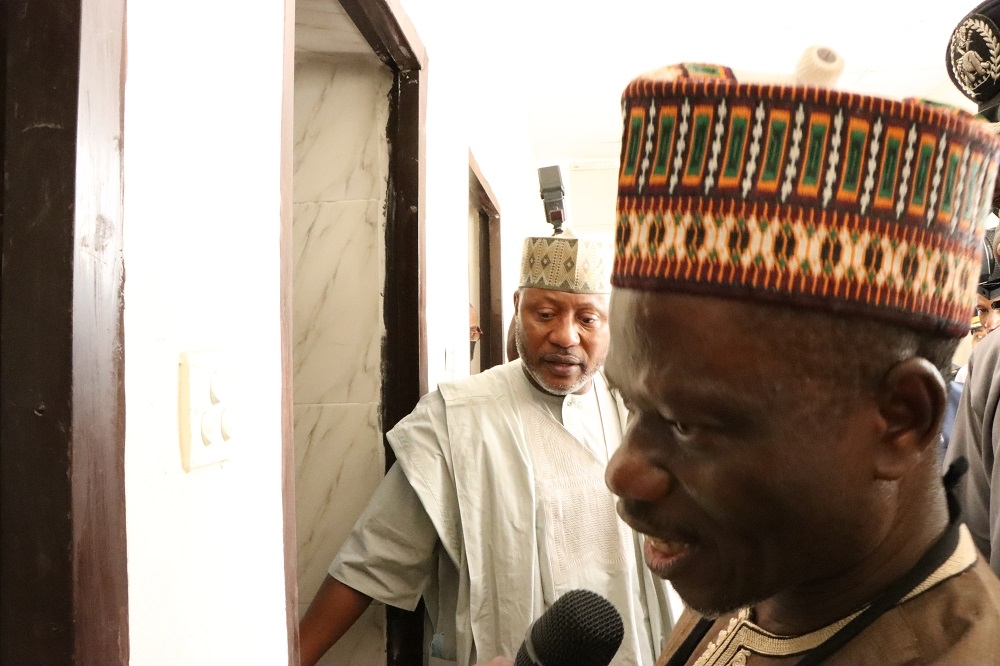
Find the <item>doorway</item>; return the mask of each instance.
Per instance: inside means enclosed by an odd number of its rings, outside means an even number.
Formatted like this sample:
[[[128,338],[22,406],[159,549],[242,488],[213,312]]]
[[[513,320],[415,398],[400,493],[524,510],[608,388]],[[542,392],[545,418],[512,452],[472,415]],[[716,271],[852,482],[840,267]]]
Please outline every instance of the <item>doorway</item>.
[[[470,151],[469,160],[469,280],[470,304],[478,314],[482,336],[472,352],[470,372],[474,374],[503,363],[506,336],[503,327],[502,311],[500,213],[497,200],[474,157]]]
[[[295,527],[286,561],[289,577],[289,626],[294,640],[298,620],[325,576],[326,569],[394,457],[382,435],[411,410],[427,387],[425,328],[423,318],[423,123],[427,56],[398,3],[378,0],[296,0],[292,176],[292,221],[285,234],[288,244],[285,292],[292,295],[286,313],[292,325],[285,335],[286,421],[286,462],[285,521]],[[321,662],[343,664],[419,664],[422,651],[422,612],[408,613],[374,604]]]

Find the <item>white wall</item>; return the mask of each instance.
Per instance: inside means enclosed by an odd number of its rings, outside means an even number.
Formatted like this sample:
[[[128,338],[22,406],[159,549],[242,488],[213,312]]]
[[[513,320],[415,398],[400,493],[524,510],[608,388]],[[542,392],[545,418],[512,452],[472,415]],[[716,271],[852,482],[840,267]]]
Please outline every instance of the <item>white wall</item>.
[[[564,175],[564,181],[568,181],[567,192],[567,215],[571,224],[578,234],[601,238],[610,242],[614,239],[619,164],[617,160],[606,160],[579,160],[569,164],[568,175]]]
[[[467,325],[468,302],[467,265],[468,231],[468,155],[470,149],[499,202],[501,221],[502,282],[505,322],[512,316],[512,297],[518,281],[521,246],[525,235],[552,233],[544,218],[525,110],[505,103],[512,83],[469,56],[468,45],[492,27],[468,23],[468,2],[435,0],[402,0],[402,5],[423,42],[428,56],[428,77],[426,167],[426,307],[430,388],[446,378],[466,375],[469,371]]]
[[[187,0],[170,3],[132,2],[128,3],[124,146],[125,379],[126,429],[125,461],[131,664],[278,664],[287,662],[281,486],[279,287],[279,186],[284,4],[281,0]],[[184,472],[178,439],[178,359],[182,350],[221,349],[233,355],[238,373],[233,377],[242,418],[230,461]]]

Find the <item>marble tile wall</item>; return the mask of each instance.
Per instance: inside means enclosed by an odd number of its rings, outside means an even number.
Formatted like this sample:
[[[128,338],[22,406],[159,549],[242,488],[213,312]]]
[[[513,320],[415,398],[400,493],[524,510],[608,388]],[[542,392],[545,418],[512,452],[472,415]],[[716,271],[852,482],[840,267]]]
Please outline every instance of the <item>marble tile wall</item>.
[[[388,96],[392,81],[391,72],[372,55],[368,57],[357,55],[302,55],[297,58],[295,70],[294,168],[293,199],[294,203],[379,199],[384,198],[388,164],[388,155],[385,129],[388,119]]]
[[[384,269],[385,200],[388,170],[387,126],[392,75],[374,56],[301,54],[297,54],[295,69],[293,207],[293,386],[300,615],[304,612],[326,574],[326,569],[383,475],[384,457],[379,419],[381,375],[382,306],[381,297]],[[384,609],[375,603],[325,658],[321,664],[369,665],[385,663]]]
[[[381,333],[381,296],[383,273],[378,259],[382,243],[382,205],[376,200],[295,204],[293,216],[294,317],[293,322],[294,402],[303,404],[378,403],[380,391]]]

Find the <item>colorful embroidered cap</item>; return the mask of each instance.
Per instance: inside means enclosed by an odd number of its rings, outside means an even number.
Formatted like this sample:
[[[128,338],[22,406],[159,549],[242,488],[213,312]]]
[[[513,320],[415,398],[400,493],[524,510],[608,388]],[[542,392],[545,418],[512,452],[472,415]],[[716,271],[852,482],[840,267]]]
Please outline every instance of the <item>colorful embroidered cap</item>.
[[[1000,26],[1000,0],[988,0],[977,7],[962,20],[952,33],[946,53],[946,66],[953,83],[970,99],[977,104],[981,115],[994,122],[1000,120],[997,114],[1000,109]]]
[[[559,236],[526,238],[523,248],[520,287],[527,287],[583,294],[608,293],[612,290],[610,279],[613,260],[613,247],[609,242],[576,238],[564,232]]]
[[[623,93],[624,126],[617,207],[616,250],[612,284],[623,288],[673,291],[747,299],[854,314],[957,337],[966,334],[980,267],[981,241],[1000,162],[1000,140],[985,123],[970,116],[914,102],[900,102],[813,87],[737,83],[729,69],[707,65],[681,65],[634,79]]]

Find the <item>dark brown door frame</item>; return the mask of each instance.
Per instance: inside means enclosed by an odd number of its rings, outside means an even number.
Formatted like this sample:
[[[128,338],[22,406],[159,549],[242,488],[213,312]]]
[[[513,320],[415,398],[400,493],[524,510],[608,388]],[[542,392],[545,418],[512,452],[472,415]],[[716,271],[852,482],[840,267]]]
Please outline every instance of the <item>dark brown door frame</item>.
[[[498,201],[470,150],[469,157],[469,188],[470,206],[478,209],[480,228],[479,267],[479,295],[481,326],[483,330],[480,354],[480,365],[481,371],[504,363],[506,336],[503,326],[502,307],[503,299],[501,279],[501,252],[500,213]]]
[[[417,33],[397,0],[341,0],[341,5],[377,55],[394,73],[387,133],[390,150],[385,239],[384,337],[382,349],[382,393],[381,424],[384,433],[410,412],[427,389],[427,355],[425,313],[425,257],[424,244],[425,132],[427,55]],[[285,27],[282,174],[282,242],[283,492],[285,532],[285,564],[290,664],[298,664],[298,655],[294,479],[294,445],[292,436],[291,355],[291,190],[292,110],[294,51],[294,0],[286,0]],[[387,607],[387,665],[406,666],[422,664],[423,605],[413,613]],[[395,460],[386,442],[386,470]]]
[[[68,0],[58,3],[6,0],[0,17],[4,63],[3,215],[0,230],[3,257],[0,350],[2,390],[2,439],[0,443],[0,551],[0,663],[128,664],[129,650],[124,488],[123,281],[122,236],[122,106],[125,65],[125,0]]]

